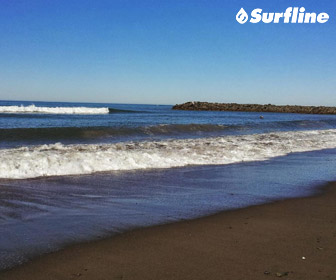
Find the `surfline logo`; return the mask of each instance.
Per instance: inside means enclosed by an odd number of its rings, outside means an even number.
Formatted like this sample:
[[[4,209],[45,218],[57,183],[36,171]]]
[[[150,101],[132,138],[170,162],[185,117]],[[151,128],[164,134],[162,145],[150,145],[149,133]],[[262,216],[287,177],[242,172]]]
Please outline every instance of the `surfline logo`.
[[[310,12],[304,12],[306,11],[304,7],[288,7],[285,12],[279,13],[269,12],[265,12],[260,8],[253,9],[250,15],[249,23],[257,23],[261,22],[266,23],[321,23],[326,23],[329,19],[329,15],[324,12],[320,13]],[[238,23],[243,24],[248,21],[249,17],[245,10],[242,7],[237,14],[236,19]]]

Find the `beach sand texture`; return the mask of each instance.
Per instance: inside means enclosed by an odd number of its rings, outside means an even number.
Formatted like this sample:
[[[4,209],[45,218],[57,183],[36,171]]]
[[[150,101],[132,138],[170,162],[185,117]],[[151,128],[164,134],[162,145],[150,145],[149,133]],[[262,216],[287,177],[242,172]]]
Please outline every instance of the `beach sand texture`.
[[[293,279],[336,279],[336,183],[331,183],[323,189],[323,193],[313,197],[293,199],[226,212],[194,220],[136,230],[103,240],[71,246],[61,251],[43,256],[19,267],[0,273],[0,280],[25,279],[29,280],[50,279],[138,279],[270,279],[274,278]]]

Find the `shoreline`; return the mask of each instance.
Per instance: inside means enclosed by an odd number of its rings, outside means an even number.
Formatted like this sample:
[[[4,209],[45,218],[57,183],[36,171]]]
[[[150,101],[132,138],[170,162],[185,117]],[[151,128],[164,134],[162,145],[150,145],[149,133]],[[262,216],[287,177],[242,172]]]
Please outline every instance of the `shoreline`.
[[[261,279],[273,276],[291,279],[335,279],[336,245],[336,182],[318,188],[313,196],[278,201],[240,209],[221,212],[210,216],[163,225],[137,229],[108,238],[70,246],[60,251],[41,256],[23,265],[0,272],[0,279],[142,279]]]
[[[248,104],[226,103],[221,103],[199,102],[187,102],[182,104],[177,104],[172,107],[172,110],[202,111],[220,111],[241,112],[278,113],[286,113],[309,114],[315,114],[336,115],[336,107],[318,106],[312,106],[290,105],[284,105],[262,104]]]

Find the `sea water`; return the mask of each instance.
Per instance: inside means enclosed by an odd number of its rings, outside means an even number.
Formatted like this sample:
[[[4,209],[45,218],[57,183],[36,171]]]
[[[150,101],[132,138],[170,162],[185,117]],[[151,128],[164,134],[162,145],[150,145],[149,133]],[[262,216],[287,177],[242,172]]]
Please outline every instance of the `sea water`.
[[[318,185],[336,179],[336,116],[264,113],[261,120],[260,113],[172,111],[171,106],[153,105],[62,103],[2,101],[0,108],[0,270],[23,262],[37,255],[59,249],[68,244],[115,234],[133,228],[193,218],[221,211],[292,197],[309,195],[315,192]]]

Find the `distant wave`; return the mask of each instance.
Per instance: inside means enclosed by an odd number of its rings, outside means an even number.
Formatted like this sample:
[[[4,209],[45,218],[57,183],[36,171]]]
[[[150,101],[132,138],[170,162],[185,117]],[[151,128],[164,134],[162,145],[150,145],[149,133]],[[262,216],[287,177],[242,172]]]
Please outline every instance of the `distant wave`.
[[[96,172],[123,170],[178,167],[190,165],[200,165],[227,164],[245,161],[262,161],[273,157],[286,155],[290,153],[311,151],[332,148],[336,148],[336,129],[324,130],[296,131],[217,137],[207,138],[170,140],[162,141],[130,142],[99,145],[95,144],[85,145],[68,145],[56,144],[0,150],[0,178],[20,179],[47,176],[52,176],[88,174]]]
[[[21,105],[22,106],[0,106],[0,113],[29,113],[50,114],[106,114],[110,113],[109,108],[101,108],[79,107],[38,107],[34,105],[25,106]]]
[[[138,111],[134,110],[120,109],[112,108],[108,108],[110,114],[117,113],[150,113],[146,111]]]

